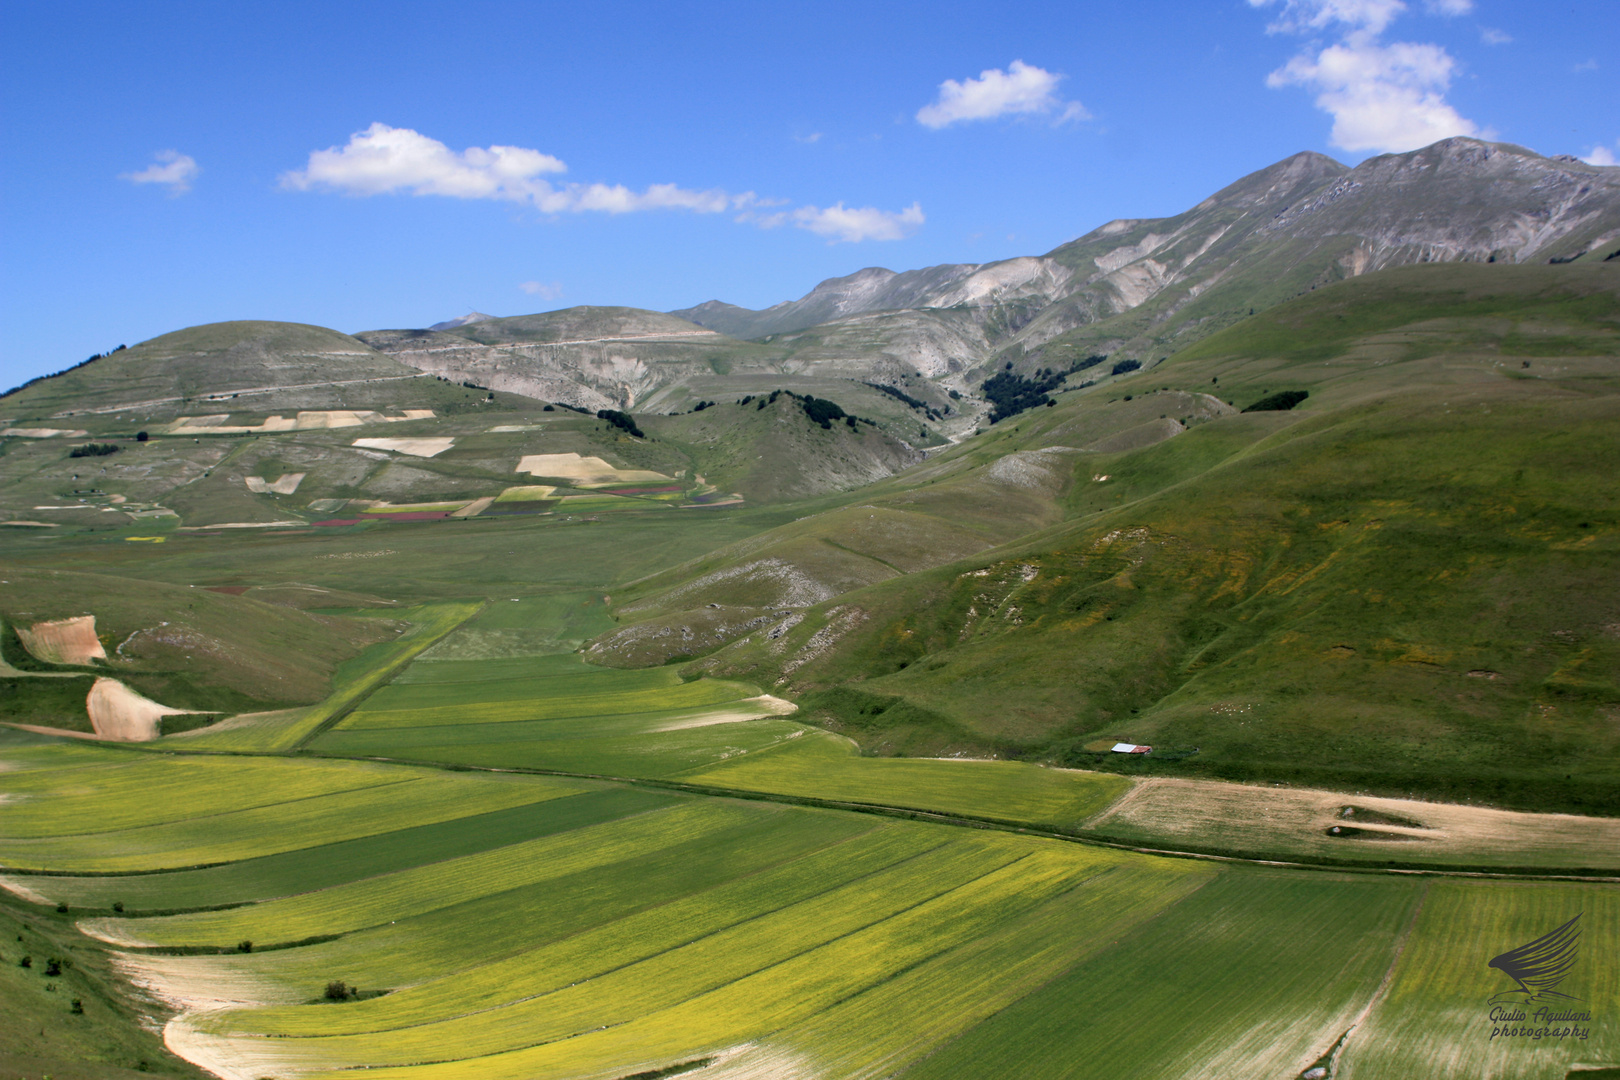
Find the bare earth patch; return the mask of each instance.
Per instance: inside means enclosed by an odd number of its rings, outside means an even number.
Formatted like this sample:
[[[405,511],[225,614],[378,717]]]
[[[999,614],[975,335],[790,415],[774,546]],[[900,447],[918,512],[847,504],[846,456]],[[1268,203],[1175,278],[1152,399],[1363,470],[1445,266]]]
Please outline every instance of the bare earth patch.
[[[567,480],[581,487],[587,487],[629,482],[670,482],[673,478],[663,474],[647,470],[621,469],[611,465],[602,458],[592,456],[586,457],[573,452],[558,454],[524,455],[516,468],[517,472]]]
[[[1155,778],[1143,780],[1090,825],[1103,833],[1146,845],[1192,844],[1230,849],[1367,858],[1423,859],[1457,864],[1540,865],[1555,867],[1620,867],[1620,819],[1532,813],[1309,789],[1267,787],[1214,781]],[[1379,817],[1413,822],[1412,827],[1367,820],[1366,810]],[[1357,830],[1351,837],[1339,838],[1328,834],[1334,828]],[[1356,807],[1363,817],[1343,816],[1346,807]]]
[[[88,435],[87,430],[71,429],[35,428],[22,428],[8,427],[0,431],[0,436],[7,436],[29,438],[42,438],[61,437],[76,438]]]
[[[405,409],[402,416],[392,417],[370,410],[308,410],[298,412],[293,419],[273,414],[257,425],[229,425],[230,413],[178,418],[164,430],[171,435],[253,434],[305,430],[321,430],[432,418],[435,414],[431,409]]]
[[[264,1051],[274,1044],[271,1040],[221,1037],[199,1031],[187,1021],[187,1016],[197,1015],[193,1013],[172,1019],[164,1028],[164,1043],[172,1053],[226,1080],[259,1080],[264,1077],[278,1075],[287,1063],[281,1056]]]
[[[795,704],[769,694],[765,694],[729,704],[723,707],[680,717],[652,729],[657,732],[667,732],[723,724],[740,722],[767,717],[788,715],[799,710]]]
[[[0,889],[4,889],[28,902],[43,905],[52,905],[53,901],[28,887],[13,879],[0,877]]]
[[[272,493],[286,495],[294,494],[306,473],[283,474],[276,480],[272,482],[260,477],[254,476],[245,477],[244,481],[249,491],[256,493]]]
[[[106,659],[106,654],[96,634],[94,615],[39,623],[27,628],[18,625],[17,633],[24,646],[35,658],[50,663],[78,665],[86,665],[97,659]]]
[[[150,741],[159,737],[161,720],[164,716],[191,713],[197,711],[168,707],[147,698],[115,679],[98,678],[90,690],[86,704],[90,719],[97,735],[101,738],[122,741]]]
[[[355,440],[351,445],[358,447],[390,451],[418,457],[431,458],[450,449],[454,443],[454,437],[438,437],[396,438],[364,438]]]

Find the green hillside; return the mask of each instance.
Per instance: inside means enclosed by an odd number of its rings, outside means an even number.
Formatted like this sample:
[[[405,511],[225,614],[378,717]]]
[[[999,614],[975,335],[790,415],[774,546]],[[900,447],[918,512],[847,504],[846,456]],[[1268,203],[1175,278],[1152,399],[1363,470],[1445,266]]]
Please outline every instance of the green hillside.
[[[212,323],[171,333],[110,354],[5,396],[0,405],[8,417],[48,419],[103,414],[136,424],[179,415],[185,407],[217,395],[251,408],[273,392],[280,408],[373,408],[411,398],[413,392],[394,383],[420,374],[349,336],[317,326],[263,321]]]
[[[1149,743],[1174,753],[1129,768],[1615,812],[1620,745],[1613,719],[1620,704],[1620,639],[1614,630],[1616,483],[1609,461],[1620,404],[1620,273],[1612,266],[1402,268],[1345,283],[1263,313],[1099,394],[1080,394],[1001,435],[1005,450],[1070,444],[1078,426],[1117,413],[1161,415],[1174,437],[1135,448],[1047,455],[1067,468],[1055,498],[1064,520],[985,553],[935,568],[835,589],[777,640],[737,641],[698,665],[802,694],[816,716],[877,752],[989,751],[1099,767],[1125,767],[1097,749],[1118,740]],[[1186,417],[1192,392],[1213,391],[1239,408],[1287,388],[1310,393],[1296,410]],[[970,444],[924,468],[943,474],[871,502],[897,507],[971,481],[948,473],[972,460]],[[708,563],[698,581],[736,580]],[[671,581],[668,594],[709,595]],[[951,523],[972,522],[967,503]]]

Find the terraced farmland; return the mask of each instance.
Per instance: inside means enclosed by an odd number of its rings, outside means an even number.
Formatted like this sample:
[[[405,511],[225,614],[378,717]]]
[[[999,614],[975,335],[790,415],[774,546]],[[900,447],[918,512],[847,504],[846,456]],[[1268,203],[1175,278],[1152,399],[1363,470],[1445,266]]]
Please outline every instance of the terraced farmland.
[[[749,798],[753,793],[917,809],[1072,830],[1098,817],[1132,784],[1124,778],[1013,763],[859,758],[841,738],[777,717],[738,719],[767,700],[746,684],[680,680],[673,669],[596,669],[558,648],[573,601],[513,605],[499,627],[444,619],[430,642],[384,646],[339,689],[348,711],[319,707],[336,725],[321,731],[296,712],[315,752],[673,779],[737,799],[593,780],[310,757],[193,756],[70,745],[0,746],[0,863],[37,872],[0,878],[17,906],[69,905],[64,919],[109,948],[117,969],[165,1009],[168,1046],[221,1076],[443,1078],[622,1077],[677,1068],[723,1077],[1251,1077],[1297,1076],[1341,1041],[1339,1076],[1561,1076],[1566,1064],[1615,1054],[1613,1031],[1579,1047],[1476,1043],[1480,1000],[1504,981],[1483,963],[1577,904],[1594,942],[1620,939],[1620,902],[1613,886],[1473,882],[1289,871],[1148,856],[1074,843]],[[529,654],[453,660],[421,656],[433,642],[455,656],[458,634],[526,634]],[[1586,953],[1585,992],[1612,1000],[1620,979],[1612,951]],[[325,1002],[322,988],[341,978],[360,998]]]
[[[286,834],[267,819],[236,837],[223,865],[165,873],[12,877],[45,905],[65,900],[79,929],[112,942],[118,969],[175,1012],[165,1032],[170,1046],[225,1077],[396,1077],[617,1077],[708,1061],[698,1075],[816,1077],[900,1076],[1295,1077],[1351,1032],[1340,1053],[1340,1076],[1562,1076],[1567,1064],[1615,1054],[1615,1031],[1597,1024],[1581,1046],[1493,1043],[1480,1025],[1489,995],[1511,984],[1484,962],[1579,909],[1591,941],[1569,986],[1585,1000],[1611,1002],[1620,986],[1620,963],[1600,944],[1620,937],[1620,901],[1612,885],[1419,880],[1392,876],[1301,872],[1145,856],[1065,842],[813,808],[521,775],[492,776],[317,759],[180,758],[52,745],[4,749],[0,791],[68,800],[93,784],[118,821],[140,821],[141,784],[110,780],[125,773],[172,785],[213,767],[267,789],[349,800],[335,818],[356,821],[363,835]],[[920,767],[858,782],[897,801],[932,799],[958,778],[965,804],[982,807],[1021,772],[968,762],[849,761]],[[405,826],[391,794],[437,780],[458,790],[461,815]],[[1021,814],[1081,814],[1096,791],[1069,792],[1030,772]],[[205,836],[217,818],[201,798],[133,829]],[[83,860],[80,835],[34,830],[30,856],[47,870]],[[334,978],[360,989],[360,1000],[321,1001]],[[835,780],[833,757],[809,742],[804,757]],[[488,791],[522,793],[516,805],[474,808]],[[798,746],[761,754],[752,765],[792,759]]]

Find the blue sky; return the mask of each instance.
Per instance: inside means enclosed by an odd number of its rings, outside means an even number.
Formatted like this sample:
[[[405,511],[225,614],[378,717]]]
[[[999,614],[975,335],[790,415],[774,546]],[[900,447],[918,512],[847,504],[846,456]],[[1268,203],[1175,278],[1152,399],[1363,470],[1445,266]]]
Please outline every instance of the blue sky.
[[[187,325],[242,317],[311,322],[347,331],[423,325],[474,309],[505,316],[589,303],[671,309],[717,298],[755,308],[804,294],[819,280],[875,264],[897,269],[1042,253],[1112,218],[1175,214],[1243,175],[1303,149],[1348,162],[1465,132],[1608,163],[1620,157],[1620,81],[1613,68],[1620,9],[1612,0],[1254,0],[886,4],[350,3],[93,3],[10,1],[0,19],[0,387]]]

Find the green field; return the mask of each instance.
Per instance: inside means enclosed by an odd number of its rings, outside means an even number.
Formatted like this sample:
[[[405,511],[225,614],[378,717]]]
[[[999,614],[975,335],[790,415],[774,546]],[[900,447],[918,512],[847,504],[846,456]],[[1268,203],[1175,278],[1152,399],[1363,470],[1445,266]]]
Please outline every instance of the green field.
[[[1129,788],[1129,781],[1113,775],[1047,769],[1016,762],[941,761],[861,758],[846,740],[817,731],[767,752],[756,753],[711,769],[681,775],[694,784],[922,809],[1045,826],[1068,831],[1100,812]]]
[[[1342,1075],[1358,1078],[1394,1078],[1420,1074],[1441,1079],[1497,1075],[1533,1078],[1562,1078],[1576,1066],[1620,1063],[1620,1029],[1611,1013],[1620,991],[1620,967],[1615,964],[1612,945],[1620,936],[1620,898],[1612,887],[1519,883],[1464,887],[1452,882],[1437,882],[1430,888],[1417,923],[1401,957],[1392,988],[1368,1018],[1364,1039],[1353,1040],[1345,1050]],[[1522,1023],[1492,1022],[1490,998],[1515,986],[1503,973],[1483,967],[1484,960],[1542,936],[1578,915],[1582,932],[1575,965],[1557,991],[1571,995],[1520,1006],[1527,1020]],[[1584,1028],[1588,1037],[1491,1036],[1493,1027]],[[1533,1013],[1542,1007],[1587,1012],[1592,1019],[1574,1024],[1538,1022]]]
[[[180,1001],[217,1003],[173,1019],[167,1037],[207,1061],[276,1074],[437,1077],[623,1076],[710,1058],[770,1075],[1051,1076],[1183,1077],[1298,1075],[1338,1043],[1343,1076],[1561,1076],[1566,1065],[1616,1054],[1616,1031],[1597,1022],[1584,1045],[1491,1042],[1481,1024],[1488,995],[1511,985],[1484,961],[1579,911],[1590,943],[1568,985],[1586,1001],[1610,1000],[1620,985],[1620,965],[1602,944],[1620,937],[1620,907],[1613,886],[1313,873],[1139,855],[1077,844],[839,811],[595,783],[305,759],[153,756],[39,743],[0,749],[8,809],[92,799],[129,833],[167,836],[176,859],[207,850],[223,865],[164,873],[104,873],[129,855],[112,846],[92,861],[85,848],[119,835],[39,828],[0,851],[8,866],[19,843],[51,874],[11,876],[40,900],[5,899],[12,910],[113,943],[115,970]],[[1070,824],[1090,817],[1125,781],[1012,764],[853,758],[832,738],[814,735],[692,776],[788,793]],[[333,828],[283,827],[283,807],[331,801]],[[339,977],[362,992],[361,1001],[320,1002],[322,987]],[[146,791],[197,791],[153,819]],[[222,801],[252,788],[298,795],[292,802]],[[399,796],[437,782],[446,798],[417,797],[414,823]],[[457,686],[427,661],[424,686]],[[81,864],[103,876],[62,874]]]
[[[576,655],[559,651],[530,656],[472,660],[423,659],[311,743],[318,752],[511,768],[515,767],[615,776],[663,777],[775,745],[803,730],[796,724],[768,717],[770,710],[750,705],[759,688],[734,680],[684,680],[675,668],[624,670],[592,666]],[[547,604],[492,605],[479,620],[495,615],[505,626],[469,626],[445,640],[453,650],[461,634],[527,633],[560,643],[571,619],[591,618],[587,604],[569,600]]]

